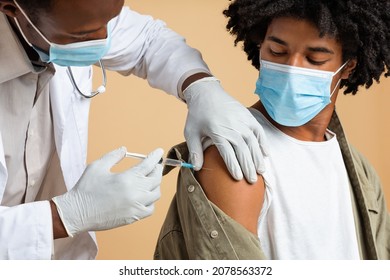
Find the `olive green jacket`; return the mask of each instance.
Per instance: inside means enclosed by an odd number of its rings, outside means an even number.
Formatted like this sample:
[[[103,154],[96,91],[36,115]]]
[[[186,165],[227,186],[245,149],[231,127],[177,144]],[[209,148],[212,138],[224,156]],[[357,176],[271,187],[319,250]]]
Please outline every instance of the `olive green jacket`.
[[[191,170],[182,168],[178,177],[176,194],[173,199],[162,227],[157,243],[153,259],[206,259],[211,260],[246,259],[266,259],[257,237],[227,215],[211,202],[207,198]],[[390,218],[379,179],[373,168],[364,157],[348,144],[341,125],[335,112],[330,123],[329,129],[336,133],[350,180],[353,203],[353,209],[361,259],[390,259]],[[186,161],[188,160],[188,149],[184,142],[171,149],[169,156],[175,158]],[[165,168],[164,173],[168,173],[172,168]]]

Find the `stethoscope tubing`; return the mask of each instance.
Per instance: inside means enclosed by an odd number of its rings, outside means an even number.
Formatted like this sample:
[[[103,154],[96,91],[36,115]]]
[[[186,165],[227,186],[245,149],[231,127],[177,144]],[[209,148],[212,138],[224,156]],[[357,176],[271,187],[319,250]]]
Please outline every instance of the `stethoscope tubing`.
[[[106,85],[107,80],[106,73],[104,66],[101,60],[99,60],[99,65],[102,70],[102,74],[103,82],[101,86],[99,86],[97,90],[91,92],[90,95],[88,95],[82,92],[77,85],[77,84],[74,78],[73,73],[70,66],[68,68],[69,74],[71,81],[74,86],[76,90],[82,97],[90,99],[91,98],[105,91]]]

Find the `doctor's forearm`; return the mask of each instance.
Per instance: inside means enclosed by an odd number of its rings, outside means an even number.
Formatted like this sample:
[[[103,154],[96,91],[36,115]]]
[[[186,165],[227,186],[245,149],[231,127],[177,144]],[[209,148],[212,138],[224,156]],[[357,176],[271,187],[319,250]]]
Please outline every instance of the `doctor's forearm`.
[[[50,201],[51,210],[52,214],[53,234],[53,238],[56,239],[68,237],[68,235],[60,217],[58,213],[57,208],[54,202],[52,201]]]
[[[211,75],[207,73],[201,72],[202,73],[197,73],[190,76],[185,80],[184,81],[182,85],[181,90],[183,91],[192,83],[198,80],[206,77],[210,77]]]

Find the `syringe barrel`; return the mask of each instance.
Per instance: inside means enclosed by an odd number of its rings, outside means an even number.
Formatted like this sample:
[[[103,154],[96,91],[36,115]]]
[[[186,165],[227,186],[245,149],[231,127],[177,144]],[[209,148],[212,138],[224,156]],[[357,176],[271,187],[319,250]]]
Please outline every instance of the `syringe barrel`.
[[[168,158],[164,158],[163,160],[163,164],[170,166],[176,166],[181,167],[182,163],[180,160],[177,160]]]

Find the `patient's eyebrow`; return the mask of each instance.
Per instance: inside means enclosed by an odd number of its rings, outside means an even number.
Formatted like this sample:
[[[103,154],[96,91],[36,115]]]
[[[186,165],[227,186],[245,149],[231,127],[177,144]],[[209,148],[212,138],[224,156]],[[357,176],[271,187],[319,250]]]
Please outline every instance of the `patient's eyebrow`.
[[[267,39],[268,40],[272,41],[285,46],[288,46],[287,42],[284,41],[279,38],[278,38],[274,36],[268,36]]]
[[[319,52],[323,53],[334,54],[334,53],[335,52],[330,49],[325,47],[321,47],[319,46],[317,47],[307,47],[307,51],[308,50],[311,52]],[[267,40],[272,41],[284,46],[288,46],[288,43],[281,39],[277,37],[273,36],[269,36],[268,35]]]
[[[335,53],[331,50],[327,48],[323,47],[308,47],[308,50],[312,52],[319,52],[333,54]]]

